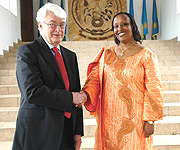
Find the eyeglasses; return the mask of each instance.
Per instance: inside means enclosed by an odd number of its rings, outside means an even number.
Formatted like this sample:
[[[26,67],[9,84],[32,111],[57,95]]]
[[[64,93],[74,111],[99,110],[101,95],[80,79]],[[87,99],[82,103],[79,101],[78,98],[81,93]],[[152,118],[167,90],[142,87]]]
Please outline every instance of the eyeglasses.
[[[60,25],[53,23],[49,23],[51,24],[43,22],[45,24],[53,28],[57,28],[58,25],[61,29],[65,29],[66,25],[64,24],[58,24]]]

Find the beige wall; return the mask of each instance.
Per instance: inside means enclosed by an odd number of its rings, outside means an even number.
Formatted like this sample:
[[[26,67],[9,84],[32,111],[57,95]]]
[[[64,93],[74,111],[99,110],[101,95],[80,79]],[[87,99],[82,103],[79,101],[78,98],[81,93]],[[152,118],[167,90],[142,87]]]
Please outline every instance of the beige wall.
[[[21,39],[21,33],[20,16],[20,0],[17,0],[17,16],[13,15],[11,12],[0,5],[0,17],[1,21],[0,26],[0,55],[3,55],[3,50],[9,50],[9,46],[13,46],[13,42],[17,42],[18,39]]]
[[[88,3],[86,8],[84,5],[84,0],[64,0],[67,2],[65,8],[66,6],[66,11],[68,15],[68,26],[66,31],[68,35],[68,40],[72,41],[81,40],[108,40],[112,39],[113,34],[111,30],[111,26],[112,18],[114,14],[120,11],[126,11],[127,6],[126,5],[126,0],[111,0],[112,4],[113,5],[107,4],[107,0],[86,0]],[[39,0],[33,0],[34,16],[34,37],[36,38],[38,33],[36,19],[35,21],[36,14],[39,8]],[[60,5],[60,0],[52,0],[52,3],[56,3],[54,4]],[[106,13],[105,11],[105,7],[107,7],[108,12]],[[103,13],[103,17],[99,16]],[[83,20],[86,18],[86,21]]]
[[[72,41],[93,40],[112,40],[113,38],[113,34],[111,25],[113,17],[116,13],[122,11],[126,11],[126,0],[113,0],[109,1],[95,0],[86,0],[86,3],[84,3],[84,0],[78,0],[80,1],[73,0],[69,0],[68,3],[69,9],[68,7],[69,13],[69,40]]]
[[[158,14],[159,18],[160,32],[158,36],[158,39],[161,40],[166,40],[174,38],[179,36],[179,40],[180,38],[180,27],[179,29],[180,23],[180,14],[176,14],[176,0],[170,0],[172,1],[166,0],[157,0]],[[142,1],[144,0],[133,0],[134,4],[134,15],[137,24],[140,31],[141,33],[141,28],[142,8]],[[152,8],[153,0],[146,0],[147,9],[148,25],[148,30],[149,32],[147,36],[147,40],[150,40],[151,38],[152,22]],[[80,28],[78,25],[74,25],[72,28],[72,25],[69,29],[72,34],[71,35],[73,36],[69,36],[69,39],[73,39],[75,40],[79,38],[79,34]],[[39,0],[33,0],[34,10],[34,30],[35,28],[34,34],[36,38],[37,36],[37,25],[35,19],[36,13],[39,7]],[[129,13],[129,0],[125,0],[126,2],[127,13],[128,11]],[[52,0],[53,3],[60,4],[60,0]],[[70,16],[71,11],[72,10],[67,10]],[[72,2],[72,0],[64,0],[67,1]],[[107,1],[105,0],[99,0],[102,1]],[[86,35],[87,37],[85,38],[88,38],[89,34],[88,36]],[[75,33],[77,34],[73,34],[73,32]],[[70,6],[69,6],[70,8],[72,7]],[[73,0],[76,1],[78,0]]]

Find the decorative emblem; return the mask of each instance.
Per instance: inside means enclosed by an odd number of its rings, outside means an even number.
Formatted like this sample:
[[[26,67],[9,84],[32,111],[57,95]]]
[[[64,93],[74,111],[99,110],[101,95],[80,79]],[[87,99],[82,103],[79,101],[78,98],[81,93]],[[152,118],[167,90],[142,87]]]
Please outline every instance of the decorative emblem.
[[[108,0],[104,1],[100,0],[73,0],[71,10],[73,18],[76,24],[80,27],[79,34],[81,36],[88,39],[95,40],[102,40],[110,38],[113,36],[112,27],[112,20],[114,15],[118,12],[122,11],[122,7],[121,2],[120,0]]]

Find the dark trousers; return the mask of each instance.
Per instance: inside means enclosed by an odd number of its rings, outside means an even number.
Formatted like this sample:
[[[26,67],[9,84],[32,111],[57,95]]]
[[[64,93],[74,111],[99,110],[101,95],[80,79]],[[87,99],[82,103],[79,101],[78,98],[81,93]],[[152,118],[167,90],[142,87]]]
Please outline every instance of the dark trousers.
[[[73,126],[71,117],[70,119],[69,119],[65,117],[64,123],[64,127],[62,140],[60,150],[75,150],[74,143],[73,127]]]

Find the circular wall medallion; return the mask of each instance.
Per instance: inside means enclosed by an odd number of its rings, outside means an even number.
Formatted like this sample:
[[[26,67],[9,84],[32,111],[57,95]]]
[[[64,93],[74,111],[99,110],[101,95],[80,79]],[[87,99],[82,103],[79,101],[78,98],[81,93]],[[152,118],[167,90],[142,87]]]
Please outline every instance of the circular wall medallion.
[[[72,3],[71,11],[73,18],[75,22],[79,27],[80,28],[79,33],[79,35],[85,38],[93,40],[102,40],[110,38],[113,36],[112,27],[112,22],[113,16],[117,13],[122,11],[122,7],[121,2],[120,0],[108,0],[104,1],[96,0],[73,0]]]

